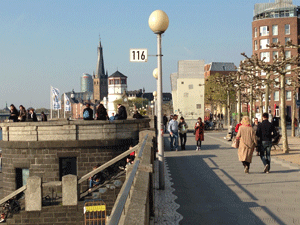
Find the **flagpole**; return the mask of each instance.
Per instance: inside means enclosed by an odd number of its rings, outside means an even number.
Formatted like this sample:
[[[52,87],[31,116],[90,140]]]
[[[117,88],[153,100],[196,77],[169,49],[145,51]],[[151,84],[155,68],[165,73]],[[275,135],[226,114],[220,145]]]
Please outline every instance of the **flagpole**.
[[[65,92],[64,95],[64,119],[66,116],[66,101]]]
[[[50,86],[50,118],[52,119],[53,118],[52,115],[52,109],[53,104],[52,100],[53,102],[52,93],[52,86]]]

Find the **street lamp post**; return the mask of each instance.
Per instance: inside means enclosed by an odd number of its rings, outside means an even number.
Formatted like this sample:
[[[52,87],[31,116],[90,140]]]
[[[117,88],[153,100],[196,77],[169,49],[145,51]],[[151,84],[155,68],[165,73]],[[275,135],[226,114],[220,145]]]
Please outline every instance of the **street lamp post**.
[[[156,11],[152,12],[149,18],[148,23],[150,28],[157,36],[157,68],[158,72],[157,85],[157,120],[159,133],[158,134],[158,149],[159,171],[159,189],[163,190],[165,189],[164,168],[164,158],[163,135],[163,131],[162,108],[162,65],[161,42],[161,36],[167,29],[169,25],[169,19],[167,15],[164,11],[160,10],[154,10]]]

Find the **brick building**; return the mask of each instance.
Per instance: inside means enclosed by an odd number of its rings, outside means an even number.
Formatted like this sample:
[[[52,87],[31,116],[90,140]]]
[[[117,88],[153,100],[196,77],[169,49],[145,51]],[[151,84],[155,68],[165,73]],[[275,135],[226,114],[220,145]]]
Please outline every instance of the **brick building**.
[[[292,0],[275,0],[275,3],[263,3],[255,4],[254,11],[254,15],[252,25],[252,32],[253,54],[257,54],[262,60],[265,56],[265,61],[272,63],[274,58],[278,54],[278,50],[270,50],[266,45],[273,43],[277,43],[284,44],[290,41],[295,44],[300,44],[298,37],[300,33],[300,19],[298,18],[300,15],[300,7],[293,5]],[[264,111],[271,111],[272,115],[279,116],[280,114],[279,108],[280,102],[280,90],[275,90],[269,95],[270,103],[270,109],[264,109]],[[293,94],[291,88],[286,88],[286,110],[287,120],[290,121],[292,109],[292,98]],[[294,48],[286,49],[286,57],[293,56],[299,53],[299,50]],[[287,83],[288,81],[288,77],[296,76],[293,72],[287,75]],[[267,74],[262,71],[260,75],[264,76]],[[259,103],[257,102],[256,109],[258,113],[258,107]],[[270,79],[274,79],[272,75]],[[275,78],[279,81],[279,78]]]

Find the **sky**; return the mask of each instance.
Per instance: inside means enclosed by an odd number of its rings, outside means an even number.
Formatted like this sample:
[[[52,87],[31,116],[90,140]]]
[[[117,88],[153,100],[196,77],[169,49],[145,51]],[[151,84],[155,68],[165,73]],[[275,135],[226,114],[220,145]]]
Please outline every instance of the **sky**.
[[[137,63],[129,62],[129,49],[134,48],[148,48],[148,54],[155,55],[157,50],[156,36],[148,26],[148,20],[151,13],[155,10],[160,9],[166,12],[169,18],[169,27],[162,36],[163,72],[163,92],[171,92],[170,77],[171,73],[177,72],[177,64],[179,60],[205,60],[205,63],[216,62],[234,62],[237,67],[243,58],[240,53],[244,52],[251,56],[252,49],[251,32],[254,4],[258,3],[269,2],[269,0],[212,0],[208,1],[192,0],[153,0],[149,1],[127,0],[112,0],[108,1],[90,0],[53,0],[49,1],[33,0],[0,0],[0,109],[4,108],[6,103],[36,108],[45,107],[50,108],[50,86],[58,88],[61,94],[73,90],[80,91],[80,78],[83,73],[93,74],[96,69],[97,61],[97,49],[100,34],[103,49],[105,70],[111,75],[118,70],[128,77],[128,90],[135,90],[145,88],[145,92],[153,92],[156,88],[156,81],[151,74],[157,66],[157,59],[153,56],[149,56],[147,63]],[[300,5],[300,0],[293,0],[294,5]]]

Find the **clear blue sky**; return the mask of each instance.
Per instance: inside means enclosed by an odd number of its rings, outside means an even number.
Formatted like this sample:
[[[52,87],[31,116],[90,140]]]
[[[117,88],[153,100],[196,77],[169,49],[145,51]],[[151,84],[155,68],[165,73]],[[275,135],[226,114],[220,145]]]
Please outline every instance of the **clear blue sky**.
[[[128,77],[128,90],[135,90],[145,87],[146,92],[153,92],[156,88],[156,83],[151,71],[157,66],[155,57],[149,57],[148,63],[129,63],[129,48],[147,48],[149,54],[156,54],[156,36],[150,29],[148,25],[148,19],[152,11],[159,9],[164,10],[169,16],[170,24],[168,29],[163,36],[162,47],[163,55],[163,90],[170,93],[170,74],[177,71],[177,60],[195,60],[204,59],[207,64],[213,61],[224,62],[234,62],[237,66],[242,58],[240,53],[245,52],[251,56],[251,25],[254,7],[255,3],[270,2],[266,0],[229,0],[225,1],[217,0],[204,1],[194,0],[154,0],[150,1],[120,0],[101,1],[97,0],[53,0],[49,1],[31,0],[0,0],[0,12],[0,108],[4,108],[5,103],[18,105],[22,104],[26,107],[49,107],[50,84],[57,88],[63,93],[71,90],[80,91],[80,78],[84,72],[92,74],[96,70],[97,50],[100,34],[103,47],[105,68],[111,76],[117,69]],[[293,0],[294,5],[299,5],[300,1]]]

